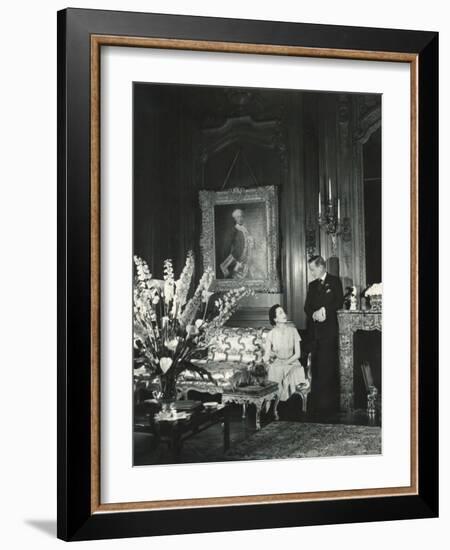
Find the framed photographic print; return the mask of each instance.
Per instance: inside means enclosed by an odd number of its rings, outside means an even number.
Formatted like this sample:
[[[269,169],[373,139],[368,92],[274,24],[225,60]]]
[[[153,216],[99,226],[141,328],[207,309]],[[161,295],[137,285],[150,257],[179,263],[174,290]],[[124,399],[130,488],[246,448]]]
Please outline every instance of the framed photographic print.
[[[433,517],[438,515],[437,229],[438,37],[434,32],[350,27],[75,9],[58,12],[58,537],[76,540]]]

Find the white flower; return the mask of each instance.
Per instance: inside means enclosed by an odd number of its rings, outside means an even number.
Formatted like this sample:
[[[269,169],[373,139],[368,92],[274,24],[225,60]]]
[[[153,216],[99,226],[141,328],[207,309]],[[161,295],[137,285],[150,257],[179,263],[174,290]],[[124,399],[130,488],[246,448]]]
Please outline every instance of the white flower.
[[[382,296],[382,283],[373,283],[365,292],[365,296]]]
[[[160,359],[160,367],[164,374],[165,373],[169,370],[173,362],[171,358],[169,357],[164,357]]]
[[[162,290],[164,287],[165,281],[161,279],[151,279],[149,282],[149,287],[153,289],[154,289],[154,291]]]
[[[215,293],[205,290],[202,293],[202,302],[208,302],[209,298]]]
[[[199,332],[197,326],[191,324],[186,326],[186,332],[189,337],[191,336],[195,336]]]
[[[152,300],[152,303],[153,305],[157,305],[158,304],[160,300],[159,295],[155,294],[155,295]]]
[[[147,372],[147,368],[146,370],[145,366],[140,366],[142,367],[136,368],[134,370],[134,374],[136,375],[145,374]]]
[[[174,285],[173,281],[169,280],[168,279],[165,283],[164,288],[164,294],[165,302],[168,303],[173,299],[174,295]]]
[[[195,321],[195,325],[198,330],[202,325],[203,325],[205,321],[202,319],[198,319]]]
[[[178,338],[176,337],[171,340],[167,340],[165,341],[165,345],[169,350],[173,351],[177,348],[178,342]]]

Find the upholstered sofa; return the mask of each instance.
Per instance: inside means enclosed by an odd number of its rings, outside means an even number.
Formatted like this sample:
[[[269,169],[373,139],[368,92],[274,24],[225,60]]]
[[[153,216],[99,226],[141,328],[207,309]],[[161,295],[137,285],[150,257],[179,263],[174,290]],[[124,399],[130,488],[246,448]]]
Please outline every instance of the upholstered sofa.
[[[259,410],[264,404],[268,405],[271,399],[277,400],[276,392],[278,388],[267,380],[267,376],[262,364],[266,336],[270,329],[266,327],[222,327],[209,349],[207,357],[195,361],[209,371],[214,382],[206,380],[193,371],[185,371],[178,380],[177,387],[181,397],[187,398],[189,391],[194,390],[202,393],[217,394],[222,394],[222,399],[229,399],[243,404],[243,416],[245,416],[245,407],[247,403],[254,403],[257,407],[257,424],[259,424]],[[298,388],[296,392],[302,397],[302,409],[306,411],[308,397],[310,390],[310,378],[309,355],[304,355],[302,359],[307,377],[309,382]]]
[[[185,371],[178,380],[178,388],[184,392],[194,389],[214,394],[222,393],[224,389],[232,389],[252,371],[257,364],[262,362],[265,340],[266,336],[270,329],[265,328],[222,327],[208,350],[207,357],[193,361],[206,369],[211,375],[215,383],[206,380],[197,373],[192,371]]]

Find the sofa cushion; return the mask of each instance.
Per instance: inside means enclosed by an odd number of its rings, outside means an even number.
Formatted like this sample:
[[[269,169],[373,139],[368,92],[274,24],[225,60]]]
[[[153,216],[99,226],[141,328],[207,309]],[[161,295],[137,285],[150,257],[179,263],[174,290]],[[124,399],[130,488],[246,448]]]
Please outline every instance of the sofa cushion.
[[[243,363],[226,361],[215,362],[211,361],[211,362],[202,363],[201,366],[207,370],[216,383],[222,386],[228,385],[235,374],[240,371],[247,370],[247,365]],[[203,378],[198,372],[186,369],[180,376],[179,380],[186,382],[207,382],[207,379]],[[197,361],[192,361],[197,364]]]
[[[203,359],[193,359],[192,363],[207,369],[216,384],[223,388],[232,387],[239,380],[248,376],[253,364],[261,362],[263,358],[265,339],[270,329],[266,327],[257,328],[222,327],[210,345],[207,357]],[[179,381],[183,384],[197,383],[203,386],[208,384],[207,380],[195,371],[185,370],[180,376]],[[208,383],[214,385],[213,381]]]
[[[245,363],[249,363],[261,361],[264,351],[264,342],[269,329],[265,327],[259,328],[227,327],[223,327],[213,341],[208,351],[208,360],[217,362],[226,361]]]
[[[210,356],[210,361],[219,362],[232,362],[251,363],[259,360],[262,356],[260,350],[254,350],[253,352],[239,353],[230,353],[217,351],[213,352]]]

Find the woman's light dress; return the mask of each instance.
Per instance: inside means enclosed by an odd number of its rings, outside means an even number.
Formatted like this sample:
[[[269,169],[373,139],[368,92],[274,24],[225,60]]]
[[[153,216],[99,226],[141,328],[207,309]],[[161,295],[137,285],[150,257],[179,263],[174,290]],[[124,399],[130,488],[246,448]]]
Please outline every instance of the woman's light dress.
[[[267,334],[267,344],[276,357],[268,368],[268,379],[278,383],[279,387],[279,401],[285,401],[295,392],[297,385],[307,382],[305,375],[304,369],[299,360],[288,364],[288,359],[294,355],[296,341],[300,342],[301,339],[295,327],[288,325],[282,328],[276,327]]]

